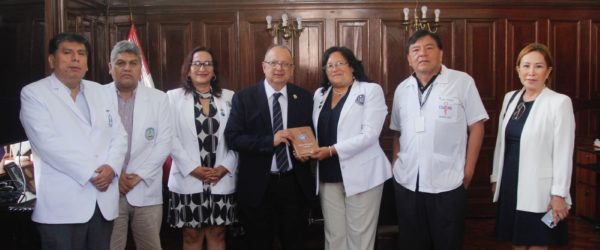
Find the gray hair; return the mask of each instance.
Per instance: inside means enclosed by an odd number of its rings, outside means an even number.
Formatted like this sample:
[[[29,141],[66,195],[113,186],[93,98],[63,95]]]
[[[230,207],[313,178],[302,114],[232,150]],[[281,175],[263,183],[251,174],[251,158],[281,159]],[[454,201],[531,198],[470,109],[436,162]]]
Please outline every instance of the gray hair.
[[[141,54],[138,46],[137,46],[132,42],[125,40],[116,43],[113,48],[111,52],[110,57],[111,64],[115,62],[117,58],[118,55],[122,53],[129,53],[134,54],[141,62]]]
[[[264,57],[266,59],[267,56],[273,49],[278,48],[286,50],[289,54],[291,57],[293,62],[293,54],[291,50],[291,49],[286,46],[278,44],[273,44],[275,45],[271,45],[267,50]]]

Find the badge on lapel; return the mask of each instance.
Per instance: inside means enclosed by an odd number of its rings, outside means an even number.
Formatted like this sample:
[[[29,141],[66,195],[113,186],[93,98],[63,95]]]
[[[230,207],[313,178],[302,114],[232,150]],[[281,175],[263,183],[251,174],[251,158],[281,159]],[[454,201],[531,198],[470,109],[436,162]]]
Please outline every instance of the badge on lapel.
[[[296,94],[291,95],[293,96],[293,100],[294,98],[295,100],[299,98],[298,97]]]
[[[155,129],[153,128],[147,128],[145,131],[145,138],[149,141],[153,140],[155,137]]]
[[[108,121],[108,126],[111,127],[112,127],[113,123],[112,116],[109,109],[106,109]]]
[[[359,105],[364,105],[365,99],[365,95],[363,94],[359,94],[361,95],[357,96],[356,101],[356,103],[361,104]]]

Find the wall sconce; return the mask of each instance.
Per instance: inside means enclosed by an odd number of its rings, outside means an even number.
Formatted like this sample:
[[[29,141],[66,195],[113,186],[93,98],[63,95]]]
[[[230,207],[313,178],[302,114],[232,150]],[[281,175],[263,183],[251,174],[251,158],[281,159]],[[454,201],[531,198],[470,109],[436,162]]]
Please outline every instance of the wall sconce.
[[[272,16],[266,16],[267,26],[266,30],[274,37],[278,36],[280,34],[285,40],[289,40],[293,36],[297,38],[304,29],[302,26],[302,17],[296,17],[296,24],[294,25],[293,21],[288,23],[288,15],[284,13],[281,17],[281,24],[274,24]]]
[[[435,9],[434,12],[435,18],[431,24],[432,20],[427,18],[427,6],[421,6],[421,13],[422,17],[419,20],[418,9],[418,1],[417,5],[414,10],[414,19],[409,21],[409,8],[403,8],[404,17],[404,21],[402,23],[405,27],[407,31],[414,32],[420,30],[428,30],[429,32],[436,33],[439,26],[439,17],[441,12],[439,9]]]

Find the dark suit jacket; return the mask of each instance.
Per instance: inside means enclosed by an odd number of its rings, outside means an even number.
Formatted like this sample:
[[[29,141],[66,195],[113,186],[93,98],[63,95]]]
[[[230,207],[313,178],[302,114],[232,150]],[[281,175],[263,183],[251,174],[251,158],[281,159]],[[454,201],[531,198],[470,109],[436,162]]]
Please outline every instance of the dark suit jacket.
[[[239,155],[238,176],[236,190],[238,202],[243,205],[252,206],[257,206],[263,201],[270,176],[270,171],[274,150],[273,143],[274,137],[272,129],[271,116],[263,80],[257,84],[236,93],[233,98],[231,111],[225,132],[226,142],[230,149],[238,151]],[[287,84],[288,107],[287,128],[306,126],[312,126],[312,107],[313,103],[311,93],[293,84]],[[294,175],[301,188],[306,199],[311,200],[315,198],[314,179],[310,170],[310,164],[300,162],[290,155],[294,170]]]

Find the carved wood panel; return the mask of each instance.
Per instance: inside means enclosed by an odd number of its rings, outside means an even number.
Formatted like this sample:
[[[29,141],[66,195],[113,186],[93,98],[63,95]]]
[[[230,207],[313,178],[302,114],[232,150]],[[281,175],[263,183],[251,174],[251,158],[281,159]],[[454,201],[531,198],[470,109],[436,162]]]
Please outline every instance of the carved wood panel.
[[[493,155],[496,131],[493,124],[497,122],[497,112],[499,104],[497,97],[497,88],[498,84],[496,78],[497,73],[496,68],[497,63],[501,63],[496,56],[497,46],[496,42],[497,24],[496,20],[467,20],[465,23],[466,27],[465,31],[465,48],[464,55],[466,66],[466,72],[474,78],[479,94],[487,111],[491,119],[485,123],[486,128],[485,132],[484,142],[481,149],[477,166],[468,192],[469,198],[469,214],[472,216],[491,216],[495,214],[495,210],[490,202],[489,189],[489,178],[492,168],[490,163],[493,159]]]
[[[320,83],[323,78],[321,68],[322,52],[325,50],[324,45],[324,21],[310,21],[308,22],[303,22],[304,30],[293,45],[293,49],[295,64],[295,77],[294,82],[311,92],[320,87]]]
[[[587,88],[589,94],[588,98],[598,100],[600,99],[600,39],[600,21],[592,22],[591,29],[591,39],[592,43],[590,45],[590,57],[584,57],[590,59],[590,81],[589,88]],[[585,85],[582,86],[585,87]]]
[[[203,39],[204,40],[192,46],[202,45],[213,49],[215,58],[214,59],[218,60],[219,66],[219,82],[221,87],[229,89],[239,89],[240,85],[236,73],[239,66],[237,58],[237,51],[234,45],[237,40],[235,36],[236,31],[234,21],[216,22],[210,22],[208,21],[202,24],[203,35]]]
[[[404,48],[404,44],[408,38],[409,34],[399,20],[383,20],[381,25],[382,31],[382,42],[380,54],[382,62],[381,73],[381,84],[386,94],[386,99],[390,99],[389,106],[391,111],[391,103],[395,90],[399,83],[403,81],[412,71],[407,62],[407,52]]]
[[[576,97],[576,86],[579,85],[580,81],[579,69],[581,65],[579,64],[581,35],[579,25],[580,25],[579,21],[564,21],[550,21],[550,48],[556,62],[560,62],[560,64],[556,64],[551,75],[552,80],[550,83],[550,87],[559,92],[568,95],[572,97]]]
[[[521,84],[516,71],[516,60],[521,49],[528,44],[534,42],[540,42],[539,37],[540,23],[536,20],[508,20],[507,24],[508,32],[508,44],[506,52],[507,56],[507,66],[506,66],[508,75],[506,77],[508,83],[503,91],[505,92],[522,88],[522,84]]]
[[[358,60],[362,61],[363,65],[369,65],[369,31],[368,20],[358,19],[341,19],[336,21],[336,35],[337,33],[336,42],[337,45],[346,47],[353,51]],[[369,67],[368,66],[364,68],[368,76],[371,72],[368,72]]]
[[[161,67],[156,71],[152,71],[154,79],[158,79],[157,88],[168,90],[169,89],[173,89],[181,86],[180,77],[181,65],[185,57],[191,46],[191,22],[175,22],[171,23],[165,22],[163,23],[153,23],[152,25],[154,30],[150,32],[156,36],[152,42],[157,43],[151,51],[157,56],[152,60],[154,64]]]

